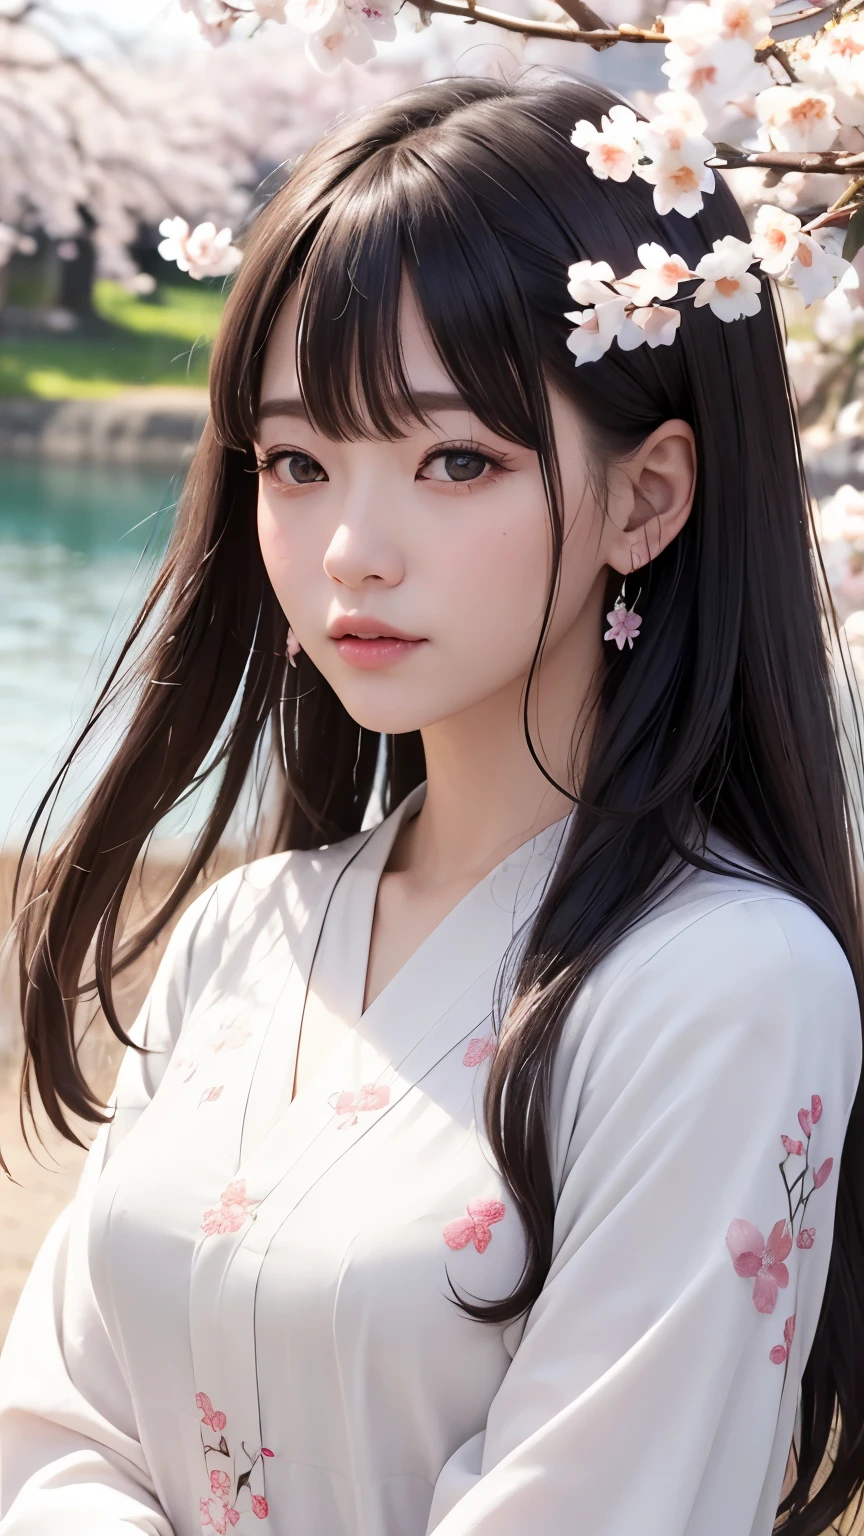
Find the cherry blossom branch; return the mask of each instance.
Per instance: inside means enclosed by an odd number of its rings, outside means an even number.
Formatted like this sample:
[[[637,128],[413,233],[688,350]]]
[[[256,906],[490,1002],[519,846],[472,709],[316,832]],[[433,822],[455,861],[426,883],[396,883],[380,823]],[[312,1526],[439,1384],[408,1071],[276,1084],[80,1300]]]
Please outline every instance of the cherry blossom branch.
[[[663,31],[633,27],[623,24],[616,28],[601,27],[588,28],[561,23],[529,20],[474,4],[469,0],[409,0],[423,15],[440,14],[459,17],[469,23],[484,22],[506,31],[516,32],[528,37],[542,37],[562,41],[581,42],[599,50],[620,42],[637,42],[668,43],[669,39]]]
[[[750,167],[761,167],[775,169],[782,172],[797,171],[810,173],[839,174],[860,168],[864,171],[864,151],[854,152],[829,150],[798,153],[782,151],[738,151],[726,146],[718,146],[718,153],[706,160],[705,164],[712,169],[728,170]]]

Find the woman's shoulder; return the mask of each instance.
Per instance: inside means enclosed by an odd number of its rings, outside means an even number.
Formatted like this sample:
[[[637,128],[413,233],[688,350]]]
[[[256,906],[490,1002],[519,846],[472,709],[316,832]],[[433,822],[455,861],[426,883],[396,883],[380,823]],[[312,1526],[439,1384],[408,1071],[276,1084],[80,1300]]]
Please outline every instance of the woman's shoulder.
[[[192,994],[217,971],[233,964],[239,955],[246,968],[260,958],[282,963],[282,945],[289,945],[303,929],[311,912],[332,884],[335,870],[341,868],[364,843],[369,834],[364,831],[338,843],[312,850],[289,850],[243,862],[211,883],[187,907],[175,926],[168,946],[174,961],[185,969]]]
[[[675,1039],[682,1061],[694,1053],[708,1055],[719,1046],[740,1050],[743,1063],[749,1056],[839,1050],[850,1063],[861,1056],[861,1012],[853,970],[841,943],[821,917],[804,901],[765,882],[764,873],[729,848],[714,846],[723,858],[736,860],[721,873],[693,868],[630,928],[600,963],[576,1003],[568,1027],[572,1060],[588,1048],[595,1059],[624,1050],[634,1059]]]

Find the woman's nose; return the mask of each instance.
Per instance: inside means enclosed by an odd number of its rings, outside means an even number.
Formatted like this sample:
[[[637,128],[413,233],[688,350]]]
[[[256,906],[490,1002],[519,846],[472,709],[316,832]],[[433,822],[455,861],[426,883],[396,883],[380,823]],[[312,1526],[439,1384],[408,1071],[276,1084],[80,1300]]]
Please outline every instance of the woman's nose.
[[[324,570],[332,581],[349,588],[359,588],[366,584],[398,585],[404,577],[404,561],[399,550],[368,509],[355,508],[350,515],[344,516],[334,533],[324,557]]]

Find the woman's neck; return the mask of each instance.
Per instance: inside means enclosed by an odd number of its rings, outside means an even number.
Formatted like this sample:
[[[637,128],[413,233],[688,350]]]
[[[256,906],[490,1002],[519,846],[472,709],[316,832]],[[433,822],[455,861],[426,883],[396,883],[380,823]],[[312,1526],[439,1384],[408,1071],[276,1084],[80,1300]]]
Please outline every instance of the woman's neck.
[[[574,801],[550,783],[536,764],[526,742],[523,721],[524,676],[463,712],[422,730],[426,759],[427,791],[420,813],[400,829],[387,867],[431,887],[466,884],[480,879],[515,849],[568,814]],[[598,635],[602,593],[598,593],[598,613],[580,615],[580,623],[545,653],[540,676],[531,684],[529,723],[533,746],[556,783],[572,790],[578,783],[590,741],[589,700],[601,659]]]

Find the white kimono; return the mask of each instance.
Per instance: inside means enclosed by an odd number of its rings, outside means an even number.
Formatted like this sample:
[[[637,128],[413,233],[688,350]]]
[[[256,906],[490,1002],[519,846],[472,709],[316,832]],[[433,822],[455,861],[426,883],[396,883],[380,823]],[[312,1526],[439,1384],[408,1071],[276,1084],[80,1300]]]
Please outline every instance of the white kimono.
[[[24,1290],[0,1364],[0,1534],[9,1536],[427,1536],[769,1536],[794,1431],[798,1386],[820,1312],[831,1240],[839,1157],[860,1067],[860,1016],[850,968],[836,940],[805,905],[744,878],[691,873],[602,962],[568,1013],[551,1094],[551,1144],[557,1208],[551,1271],[529,1315],[503,1328],[471,1320],[455,1306],[447,1277],[463,1296],[503,1297],[519,1278],[525,1246],[520,1218],[484,1137],[481,1108],[495,976],[509,940],[535,908],[567,827],[565,820],[509,856],[458,904],[369,1007],[361,1008],[377,883],[399,824],[422,803],[422,786],[378,827],[325,850],[264,858],[216,882],[181,918],[134,1031],[154,1054],[126,1053],[117,1084],[114,1122],[95,1139],[76,1199],[46,1239]],[[291,1103],[296,1048],[313,959],[313,982],[345,1023],[342,1043]]]

